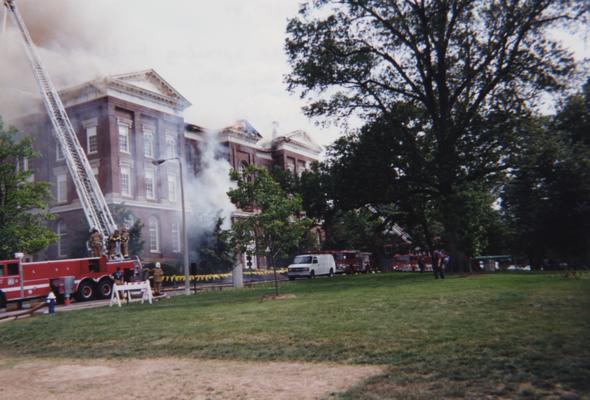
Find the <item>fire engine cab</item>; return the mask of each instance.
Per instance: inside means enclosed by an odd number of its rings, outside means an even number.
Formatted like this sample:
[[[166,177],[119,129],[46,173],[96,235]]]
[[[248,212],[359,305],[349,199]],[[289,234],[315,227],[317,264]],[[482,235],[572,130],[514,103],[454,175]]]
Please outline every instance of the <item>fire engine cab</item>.
[[[18,259],[0,261],[0,309],[6,307],[6,303],[44,297],[52,291],[59,297],[64,294],[64,281],[71,282],[70,293],[74,294],[79,301],[84,301],[96,298],[110,298],[112,291],[113,280],[111,276],[119,267],[127,280],[131,280],[134,274],[141,272],[141,265],[139,259],[133,260],[108,260],[106,256],[98,258],[86,258],[33,262],[22,262]]]

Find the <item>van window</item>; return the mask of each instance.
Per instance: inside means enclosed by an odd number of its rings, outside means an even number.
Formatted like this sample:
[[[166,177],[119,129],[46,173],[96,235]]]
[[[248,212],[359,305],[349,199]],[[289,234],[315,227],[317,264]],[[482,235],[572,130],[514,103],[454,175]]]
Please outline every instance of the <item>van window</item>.
[[[296,256],[293,262],[293,264],[310,264],[312,259],[312,257],[310,256]]]
[[[7,265],[8,269],[8,275],[19,275],[19,265],[17,264],[12,263]]]
[[[317,264],[318,263],[318,259],[315,257],[313,257],[313,261],[312,262],[313,264]]]

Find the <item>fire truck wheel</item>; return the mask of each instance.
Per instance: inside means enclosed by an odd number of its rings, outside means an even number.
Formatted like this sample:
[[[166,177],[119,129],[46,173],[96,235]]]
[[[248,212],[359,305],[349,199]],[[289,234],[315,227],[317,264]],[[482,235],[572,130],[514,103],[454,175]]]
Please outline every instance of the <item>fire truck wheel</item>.
[[[107,299],[111,297],[113,284],[110,278],[103,278],[103,279],[99,281],[97,294],[100,298],[105,299]]]
[[[95,287],[94,286],[91,282],[86,281],[79,284],[77,296],[79,301],[87,301],[92,299],[94,295],[95,291]]]
[[[0,294],[0,309],[2,309],[6,308],[6,300],[5,296],[1,291]]]

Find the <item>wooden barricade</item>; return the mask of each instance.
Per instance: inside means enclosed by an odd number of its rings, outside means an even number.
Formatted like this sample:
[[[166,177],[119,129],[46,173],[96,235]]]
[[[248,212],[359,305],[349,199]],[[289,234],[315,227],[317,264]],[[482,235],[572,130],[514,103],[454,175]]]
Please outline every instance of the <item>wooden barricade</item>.
[[[110,303],[111,308],[116,302],[120,308],[121,306],[121,296],[126,295],[128,302],[131,302],[132,297],[131,295],[139,292],[141,295],[141,301],[142,305],[146,299],[151,305],[153,299],[152,292],[149,280],[138,282],[129,282],[122,284],[113,284],[113,288]]]

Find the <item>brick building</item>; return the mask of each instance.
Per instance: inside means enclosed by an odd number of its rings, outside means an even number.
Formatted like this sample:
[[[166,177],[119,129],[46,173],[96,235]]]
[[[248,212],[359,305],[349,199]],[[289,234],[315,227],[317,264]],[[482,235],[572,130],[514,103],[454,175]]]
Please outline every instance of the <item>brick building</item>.
[[[191,103],[152,69],[134,73],[111,76],[86,83],[60,92],[62,99],[82,147],[87,156],[107,202],[112,210],[121,205],[133,215],[126,223],[131,225],[136,218],[143,222],[142,239],[145,243],[141,257],[146,262],[160,261],[177,265],[182,258],[180,182],[179,164],[173,160],[155,166],[153,161],[178,157],[193,174],[199,174],[200,144],[206,140],[205,128],[184,121],[183,112]],[[23,134],[33,136],[35,148],[44,155],[31,163],[35,179],[51,183],[54,199],[51,211],[57,215],[51,225],[59,238],[58,242],[35,257],[41,259],[52,259],[69,257],[79,252],[89,230],[61,151],[53,135],[50,120],[43,114],[35,114],[12,122]],[[312,161],[317,160],[322,149],[303,130],[276,137],[266,144],[261,134],[245,120],[240,120],[219,132],[219,140],[226,150],[226,157],[232,168],[238,169],[251,163],[269,169],[276,165],[300,174]]]

